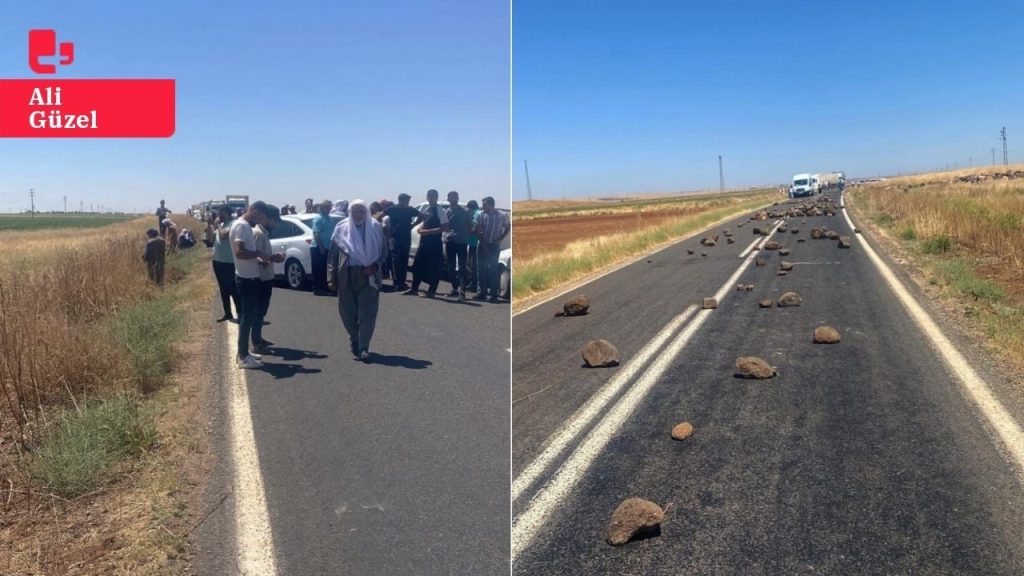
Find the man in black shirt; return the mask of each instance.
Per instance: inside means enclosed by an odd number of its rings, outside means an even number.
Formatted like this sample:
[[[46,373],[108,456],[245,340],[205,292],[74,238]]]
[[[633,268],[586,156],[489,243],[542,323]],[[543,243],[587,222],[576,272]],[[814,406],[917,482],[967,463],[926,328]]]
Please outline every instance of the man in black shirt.
[[[158,219],[158,223],[159,233],[161,237],[165,237],[166,230],[167,226],[164,221],[171,212],[171,210],[165,207],[165,200],[160,200],[160,205],[156,211],[156,215]]]
[[[384,212],[385,216],[389,218],[389,227],[393,242],[392,257],[394,269],[393,284],[395,291],[402,291],[409,288],[405,281],[408,266],[411,243],[411,232],[414,222],[419,215],[417,210],[409,205],[411,196],[402,192],[398,198],[398,203],[387,208]]]

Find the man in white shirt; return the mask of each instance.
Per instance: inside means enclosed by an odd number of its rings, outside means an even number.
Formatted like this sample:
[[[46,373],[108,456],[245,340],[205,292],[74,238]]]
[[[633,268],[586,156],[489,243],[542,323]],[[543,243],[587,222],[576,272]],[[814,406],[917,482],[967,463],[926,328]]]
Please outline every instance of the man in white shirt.
[[[232,224],[229,235],[235,267],[239,321],[237,348],[237,367],[249,369],[262,367],[261,356],[249,353],[249,341],[254,323],[257,319],[260,283],[260,265],[267,261],[257,247],[252,226],[259,225],[266,226],[268,222],[267,205],[260,200],[250,205],[244,213]]]
[[[269,234],[271,230],[281,222],[281,212],[275,205],[267,205],[267,224],[254,227],[254,236],[257,249],[266,263],[260,265],[260,280],[258,293],[256,318],[251,328],[252,349],[256,352],[263,353],[274,344],[262,337],[262,328],[264,319],[269,310],[273,284],[275,280],[274,263],[284,262],[285,252],[273,253]]]

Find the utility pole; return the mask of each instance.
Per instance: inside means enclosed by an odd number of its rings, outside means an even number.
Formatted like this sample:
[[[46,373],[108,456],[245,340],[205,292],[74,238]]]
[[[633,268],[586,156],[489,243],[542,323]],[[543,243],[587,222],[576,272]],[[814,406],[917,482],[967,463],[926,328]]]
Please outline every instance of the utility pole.
[[[528,192],[528,200],[531,201],[533,200],[529,174],[527,161],[524,158],[524,167]]]
[[[33,218],[34,216],[34,189],[30,189],[30,199],[31,205],[30,214]]]
[[[82,213],[84,210],[84,201],[81,201],[80,199],[80,208],[79,213]]]
[[[63,197],[64,208],[64,212],[66,215],[67,211],[67,197],[65,194]]]
[[[1003,157],[1003,164],[1008,165],[1007,139],[1006,134],[1006,129],[1004,126],[1001,130],[1001,134]]]
[[[996,162],[995,161],[995,147],[993,147],[991,148],[992,160],[992,165],[994,166]]]
[[[719,170],[720,188],[720,192],[724,192],[724,176],[722,160],[722,156],[718,155]]]

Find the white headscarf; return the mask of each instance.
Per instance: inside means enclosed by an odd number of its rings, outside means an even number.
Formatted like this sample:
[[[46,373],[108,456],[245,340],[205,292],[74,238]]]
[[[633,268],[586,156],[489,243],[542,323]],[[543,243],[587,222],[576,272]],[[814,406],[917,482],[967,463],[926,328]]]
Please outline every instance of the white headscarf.
[[[334,203],[332,209],[329,215],[332,217],[347,218],[348,216],[348,212],[349,202],[344,200],[339,200]]]
[[[361,229],[353,221],[351,217],[342,220],[335,228],[331,241],[349,256],[349,265],[368,266],[376,263],[381,253],[383,238],[382,224],[370,216],[366,203],[361,198],[351,202],[350,207],[362,206],[367,213]]]

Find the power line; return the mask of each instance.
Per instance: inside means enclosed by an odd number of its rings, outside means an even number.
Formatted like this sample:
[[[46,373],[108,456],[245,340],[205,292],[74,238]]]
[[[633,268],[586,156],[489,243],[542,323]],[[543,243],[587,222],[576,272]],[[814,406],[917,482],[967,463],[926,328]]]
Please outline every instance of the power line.
[[[34,189],[30,189],[30,196],[31,208],[30,213],[33,218],[34,216],[35,211],[34,208],[34,195],[35,197]]]
[[[529,174],[527,161],[524,158],[524,166],[528,191],[528,200],[531,201],[533,200]]]
[[[720,184],[720,192],[724,192],[724,176],[722,160],[722,156],[718,155],[719,170]]]
[[[1003,164],[1008,165],[1007,139],[1006,134],[1006,129],[1004,126],[1001,130],[1001,134],[1003,157]]]

